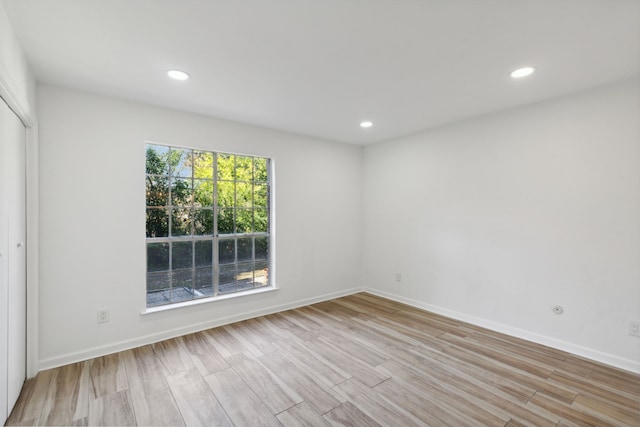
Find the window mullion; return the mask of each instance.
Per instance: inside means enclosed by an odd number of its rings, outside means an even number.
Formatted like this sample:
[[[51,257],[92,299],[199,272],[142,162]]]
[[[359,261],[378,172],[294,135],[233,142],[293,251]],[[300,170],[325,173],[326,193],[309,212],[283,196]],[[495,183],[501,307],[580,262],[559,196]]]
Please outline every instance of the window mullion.
[[[195,189],[194,185],[195,163],[195,154],[194,150],[191,150],[191,190],[190,194],[191,198],[190,209],[189,216],[190,214],[191,230],[191,245],[192,249],[191,256],[192,265],[191,272],[191,291],[192,297],[195,297],[196,287],[196,272],[195,261],[196,255],[195,238],[194,240],[195,232]]]
[[[255,159],[252,159],[252,172],[250,186],[251,184],[251,222],[252,226],[251,249],[251,258],[253,273],[252,273],[254,285],[255,287],[256,277],[256,268],[255,245],[255,233],[256,229],[255,218],[255,187],[256,189],[255,180]]]
[[[169,294],[169,300],[171,300],[173,291],[173,268],[172,264],[173,258],[173,245],[170,241],[169,244]]]
[[[167,236],[172,238],[172,186],[173,182],[172,177],[172,168],[170,158],[171,160],[171,153],[172,149],[170,147],[169,152],[169,156],[167,157],[167,161],[168,165],[167,169],[168,177],[167,175],[168,195],[167,203],[168,217],[168,229]]]
[[[234,269],[233,283],[237,290],[238,259],[238,241],[237,237],[238,233],[238,222],[237,220],[239,211],[238,207],[237,198],[237,156],[234,156],[233,175],[232,174],[233,182],[233,199],[234,217],[233,215],[234,223],[233,233],[234,237],[233,239],[234,245],[234,261],[233,265]]]
[[[213,295],[217,296],[219,292],[219,243],[218,220],[218,166],[218,154],[213,152],[213,231],[213,246],[212,250],[213,254]]]
[[[172,298],[173,288],[173,268],[172,264],[173,260],[173,245],[170,239],[172,235],[172,185],[173,181],[171,175],[172,177],[171,153],[173,149],[169,148],[169,154],[167,158],[167,174],[168,192],[167,206],[168,220],[168,226],[167,235],[169,239],[168,243],[169,247],[169,300],[173,299]]]

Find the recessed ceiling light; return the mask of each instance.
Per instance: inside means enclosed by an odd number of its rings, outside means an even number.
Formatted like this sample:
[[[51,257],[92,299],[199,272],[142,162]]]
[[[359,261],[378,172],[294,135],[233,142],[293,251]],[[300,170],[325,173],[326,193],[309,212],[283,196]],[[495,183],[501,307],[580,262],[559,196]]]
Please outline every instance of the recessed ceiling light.
[[[186,72],[178,70],[169,70],[167,73],[170,78],[183,81],[189,79],[190,76]]]
[[[368,121],[364,121],[360,123],[360,126],[363,128],[368,128],[372,126],[373,124],[372,122]]]
[[[528,76],[534,73],[536,68],[529,66],[525,67],[523,67],[515,70],[511,72],[510,76],[513,78],[520,78]]]

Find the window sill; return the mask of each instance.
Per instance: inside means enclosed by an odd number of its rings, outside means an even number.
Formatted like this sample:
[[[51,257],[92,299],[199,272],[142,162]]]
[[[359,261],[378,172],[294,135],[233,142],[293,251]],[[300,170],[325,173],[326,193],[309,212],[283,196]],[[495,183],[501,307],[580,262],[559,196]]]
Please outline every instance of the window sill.
[[[280,289],[275,285],[273,286],[265,287],[246,291],[238,292],[212,297],[203,298],[187,301],[156,306],[152,307],[148,307],[139,314],[144,315],[192,306],[240,297],[264,293],[274,291]]]

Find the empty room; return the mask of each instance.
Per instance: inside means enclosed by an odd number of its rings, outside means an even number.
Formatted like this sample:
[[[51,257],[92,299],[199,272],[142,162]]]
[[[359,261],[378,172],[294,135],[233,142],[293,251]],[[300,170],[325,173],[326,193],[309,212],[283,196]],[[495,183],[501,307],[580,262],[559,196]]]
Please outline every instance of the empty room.
[[[0,423],[5,425],[152,426],[640,426],[640,0],[0,0]]]

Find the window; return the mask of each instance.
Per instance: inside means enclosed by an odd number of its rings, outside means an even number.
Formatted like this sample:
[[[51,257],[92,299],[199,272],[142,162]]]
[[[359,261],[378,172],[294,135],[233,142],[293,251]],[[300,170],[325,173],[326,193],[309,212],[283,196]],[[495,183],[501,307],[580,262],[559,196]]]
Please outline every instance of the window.
[[[147,260],[147,307],[222,295],[270,286],[270,160],[266,158],[236,155],[153,144],[146,144],[146,238]]]

